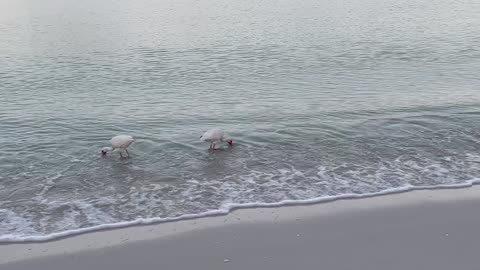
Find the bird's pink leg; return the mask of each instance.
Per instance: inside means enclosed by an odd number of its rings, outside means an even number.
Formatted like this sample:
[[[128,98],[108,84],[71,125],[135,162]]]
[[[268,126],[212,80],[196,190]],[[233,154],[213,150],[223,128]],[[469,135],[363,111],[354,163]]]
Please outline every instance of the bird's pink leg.
[[[212,150],[216,150],[215,145],[215,143],[213,143],[213,147]]]

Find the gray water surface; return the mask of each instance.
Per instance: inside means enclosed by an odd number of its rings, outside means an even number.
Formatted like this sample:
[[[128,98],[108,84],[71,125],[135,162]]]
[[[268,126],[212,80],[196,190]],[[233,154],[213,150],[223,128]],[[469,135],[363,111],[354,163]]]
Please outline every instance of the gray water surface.
[[[176,217],[219,209],[226,204],[275,203],[287,200],[303,200],[346,194],[363,194],[410,186],[452,185],[466,183],[480,177],[480,2],[473,0],[359,0],[321,1],[253,0],[75,1],[71,0],[19,1],[0,0],[0,240],[18,240],[28,236],[43,236],[64,231],[139,219]],[[131,134],[139,140],[130,148],[131,159],[122,160],[116,154],[101,158],[100,149],[116,134]],[[221,127],[234,139],[235,147],[210,153],[198,137],[210,127]]]

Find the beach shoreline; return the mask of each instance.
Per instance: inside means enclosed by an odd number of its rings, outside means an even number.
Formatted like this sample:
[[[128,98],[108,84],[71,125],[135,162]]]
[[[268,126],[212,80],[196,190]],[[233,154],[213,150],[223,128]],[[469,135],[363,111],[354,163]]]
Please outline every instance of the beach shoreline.
[[[263,248],[275,253],[276,243],[284,237],[300,240],[302,235],[311,233],[312,229],[323,223],[327,227],[318,229],[319,235],[323,235],[322,231],[328,234],[329,226],[333,229],[338,226],[339,230],[347,222],[349,227],[342,230],[346,235],[358,235],[367,228],[378,226],[378,222],[372,221],[377,217],[384,218],[388,224],[393,219],[398,219],[394,225],[402,228],[402,224],[415,231],[424,229],[427,236],[436,229],[443,232],[436,237],[443,239],[447,236],[455,233],[454,227],[465,226],[473,230],[480,224],[480,217],[476,217],[475,207],[480,205],[480,185],[464,188],[425,190],[418,190],[357,199],[343,199],[316,204],[274,207],[237,209],[226,215],[222,215],[140,226],[135,226],[111,230],[98,231],[40,243],[20,243],[0,245],[0,265],[4,264],[3,269],[29,269],[30,264],[41,265],[45,263],[50,266],[55,262],[64,266],[71,258],[88,257],[89,264],[99,265],[112,260],[94,255],[100,253],[111,254],[113,260],[118,260],[117,255],[126,252],[135,255],[147,253],[151,246],[173,245],[182,248],[180,243],[197,244],[202,242],[227,243],[228,234],[215,240],[217,232],[231,232],[242,244],[237,248],[244,250],[247,246],[267,245]],[[249,237],[255,231],[267,229],[261,234],[267,238],[260,243],[255,243],[255,239],[243,243],[240,239]],[[225,258],[225,263],[236,260],[237,266],[244,265],[241,260],[234,258],[243,256],[234,252]],[[424,224],[437,218],[444,221],[445,229],[436,226],[434,222],[430,228],[424,228]],[[342,246],[358,245],[358,241],[350,244],[348,239],[329,239],[330,244],[342,242]],[[160,264],[167,264],[168,258],[174,261],[175,255],[161,259],[152,257],[149,264],[154,264],[156,258]],[[385,237],[398,233],[381,226]],[[182,255],[188,261],[190,257],[198,259],[198,254],[187,253]],[[223,247],[227,249],[235,249],[239,244],[234,242]],[[309,243],[302,245],[301,240],[298,247],[307,253]],[[170,267],[181,266],[181,262],[170,261]],[[199,242],[195,239],[204,235],[212,236]],[[202,251],[207,253],[202,256],[208,264],[208,251]],[[451,212],[452,207],[466,210]],[[465,234],[474,234],[474,231],[465,230]],[[148,263],[148,260],[142,260],[137,263]],[[472,220],[466,225],[462,220]],[[218,260],[211,260],[212,264],[218,263]],[[409,238],[409,234],[398,236]],[[303,258],[305,262],[309,262],[309,258]],[[211,249],[211,256],[216,257]],[[460,214],[459,218],[452,217]],[[455,225],[456,221],[462,224]]]
[[[134,220],[115,223],[100,224],[95,226],[57,232],[46,235],[35,235],[19,237],[17,236],[0,236],[0,246],[4,245],[22,243],[43,243],[56,241],[84,234],[121,229],[138,226],[147,226],[165,223],[178,222],[218,216],[225,216],[235,211],[247,209],[258,209],[284,207],[306,206],[311,205],[335,202],[335,201],[363,199],[409,192],[415,191],[436,190],[447,189],[451,190],[469,188],[480,184],[480,179],[474,179],[460,184],[441,185],[431,186],[407,186],[383,190],[379,192],[358,194],[346,194],[321,197],[303,200],[288,200],[272,203],[254,203],[240,204],[232,203],[224,205],[219,209],[207,211],[203,213],[182,215],[180,216],[160,218],[142,218]]]

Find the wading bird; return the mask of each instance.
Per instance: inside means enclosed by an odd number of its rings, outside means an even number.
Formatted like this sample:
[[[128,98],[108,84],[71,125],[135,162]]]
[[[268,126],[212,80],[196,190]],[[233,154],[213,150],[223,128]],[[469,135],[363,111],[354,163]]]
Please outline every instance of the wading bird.
[[[230,138],[225,138],[225,135],[223,131],[219,129],[211,129],[207,131],[200,137],[201,142],[202,141],[210,142],[211,144],[209,149],[212,150],[216,150],[216,144],[225,141],[231,146],[233,146],[233,140]]]
[[[104,147],[101,152],[104,157],[108,152],[112,152],[118,150],[120,154],[121,157],[124,158],[123,154],[121,153],[126,152],[126,156],[125,157],[129,157],[129,154],[127,149],[135,140],[132,136],[128,135],[117,135],[111,139],[111,147]]]

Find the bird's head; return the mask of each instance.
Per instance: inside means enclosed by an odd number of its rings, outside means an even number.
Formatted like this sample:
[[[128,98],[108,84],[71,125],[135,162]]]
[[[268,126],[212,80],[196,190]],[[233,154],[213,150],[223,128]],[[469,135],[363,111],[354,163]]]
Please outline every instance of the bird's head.
[[[101,152],[102,156],[108,155],[107,154],[110,149],[106,147],[104,148],[102,148]]]
[[[233,146],[233,140],[231,139],[227,139],[226,142],[231,146]]]

